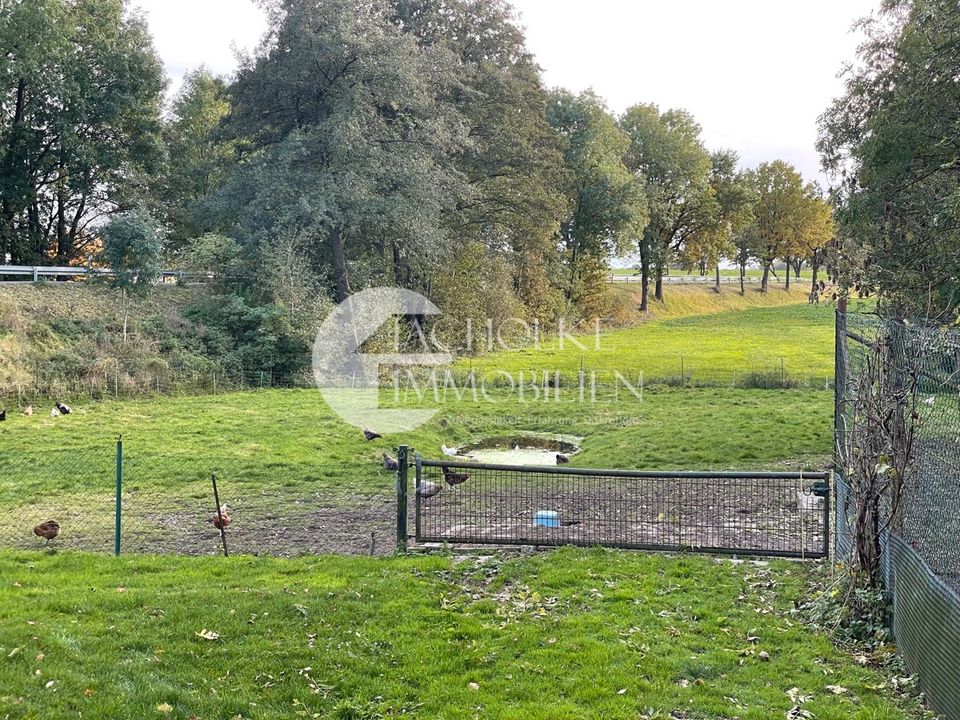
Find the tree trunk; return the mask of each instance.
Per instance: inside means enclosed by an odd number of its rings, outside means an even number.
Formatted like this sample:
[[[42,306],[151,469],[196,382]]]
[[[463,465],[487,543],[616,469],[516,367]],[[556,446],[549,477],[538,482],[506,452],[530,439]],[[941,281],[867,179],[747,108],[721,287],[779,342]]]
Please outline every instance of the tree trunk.
[[[337,302],[344,302],[352,293],[350,288],[348,268],[346,262],[342,229],[338,226],[334,226],[329,233],[329,239],[333,256],[333,262],[336,286]]]
[[[394,280],[398,285],[403,285],[404,280],[401,273],[401,269],[403,265],[402,259],[399,246],[396,241],[391,241],[392,257],[392,265]]]
[[[571,253],[571,262],[569,283],[565,294],[568,305],[572,302],[577,274],[577,264],[579,259],[578,254],[578,248],[575,243]]]
[[[11,199],[5,193],[0,202],[0,261],[5,261],[7,252],[11,254],[11,260],[15,265],[21,261],[15,245],[15,234],[14,221],[19,210]],[[18,82],[15,108],[8,142],[2,169],[3,175],[9,177],[20,169],[16,167],[17,157],[17,148],[19,137],[19,127],[22,123],[25,111],[25,80],[21,78]]]
[[[716,274],[715,278],[716,282],[716,292],[721,292],[721,276],[719,260],[716,265]]]
[[[644,313],[649,313],[649,293],[650,261],[642,240],[640,244],[641,268],[641,300],[640,311]]]
[[[663,302],[663,266],[658,264],[655,269],[655,299],[659,302]]]
[[[745,283],[746,261],[744,258],[739,264],[740,294],[745,296]]]
[[[123,322],[123,345],[126,345],[128,334],[128,298],[126,289],[121,289],[122,300]]]
[[[810,302],[813,303],[819,300],[818,272],[819,270],[819,259],[816,249],[811,257],[811,283]]]
[[[785,267],[786,276],[785,285],[785,290],[789,293],[790,285],[791,257],[786,258]]]
[[[765,261],[763,264],[763,271],[761,287],[761,291],[765,293],[768,291],[769,276],[770,268],[770,263]]]

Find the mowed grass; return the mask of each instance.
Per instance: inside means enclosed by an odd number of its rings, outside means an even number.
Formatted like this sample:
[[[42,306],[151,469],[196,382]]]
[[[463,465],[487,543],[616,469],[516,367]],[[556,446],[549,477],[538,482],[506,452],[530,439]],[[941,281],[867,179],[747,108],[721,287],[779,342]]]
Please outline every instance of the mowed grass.
[[[807,696],[802,708],[820,720],[888,720],[911,717],[915,709],[890,696],[879,673],[855,664],[790,614],[811,566],[799,564],[734,564],[726,560],[570,549],[518,558],[403,557],[383,559],[324,557],[284,561],[259,558],[108,558],[79,554],[0,553],[0,717],[9,718],[330,718],[361,719],[390,717],[542,719],[589,718],[783,718],[796,704],[789,694]]]
[[[649,381],[683,377],[691,383],[735,383],[751,373],[772,373],[776,376],[826,383],[833,373],[834,309],[831,305],[791,304],[771,307],[757,307],[661,320],[628,329],[544,341],[541,346],[496,353],[474,360],[461,362],[461,367],[468,366],[486,377],[501,372],[558,372],[568,377],[577,375],[582,367],[585,373],[598,372],[607,378],[615,371],[634,379],[641,373]]]
[[[406,443],[426,457],[439,457],[441,444],[460,445],[490,437],[543,432],[582,440],[583,452],[575,456],[574,464],[591,467],[670,469],[711,469],[788,465],[805,469],[823,462],[830,450],[832,392],[801,390],[766,391],[725,388],[674,388],[661,386],[646,388],[641,400],[626,391],[580,402],[576,395],[556,403],[553,399],[518,399],[516,394],[500,389],[476,400],[451,396],[435,404],[439,414],[417,431],[386,436],[382,441],[366,442],[360,430],[341,421],[324,403],[318,390],[265,390],[214,396],[167,397],[132,401],[110,401],[77,406],[73,415],[58,418],[13,416],[0,430],[0,497],[26,499],[31,493],[112,488],[114,445],[122,433],[129,483],[160,482],[173,491],[183,483],[208,482],[210,472],[220,472],[226,481],[258,484],[267,487],[293,486],[303,482],[352,491],[389,487],[393,480],[380,467],[380,454]]]

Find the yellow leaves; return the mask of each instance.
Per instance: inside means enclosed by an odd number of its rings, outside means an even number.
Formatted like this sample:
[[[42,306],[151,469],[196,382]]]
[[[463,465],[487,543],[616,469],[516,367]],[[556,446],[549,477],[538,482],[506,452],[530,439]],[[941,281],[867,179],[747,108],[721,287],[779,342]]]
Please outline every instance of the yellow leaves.
[[[13,648],[13,649],[7,656],[7,658],[12,659],[17,657],[24,649],[23,645]]]
[[[196,636],[209,641],[216,641],[221,637],[219,633],[204,628],[200,631],[195,633]]]
[[[848,693],[849,691],[848,689],[842,686],[836,685],[826,685],[825,690],[835,695],[842,695]]]
[[[173,707],[168,703],[161,703],[156,708],[157,712],[164,714],[169,714],[173,712]]]

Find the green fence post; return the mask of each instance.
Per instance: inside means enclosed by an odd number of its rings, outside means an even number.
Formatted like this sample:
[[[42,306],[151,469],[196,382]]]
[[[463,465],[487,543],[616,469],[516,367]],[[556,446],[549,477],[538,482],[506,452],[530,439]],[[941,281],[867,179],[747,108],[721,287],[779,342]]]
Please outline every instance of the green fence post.
[[[407,551],[407,518],[408,460],[408,446],[402,444],[398,449],[397,496],[397,550],[402,553]]]
[[[115,555],[119,556],[121,552],[121,529],[122,507],[122,491],[123,457],[122,434],[118,438],[116,446],[116,489],[115,512],[115,540],[114,547]]]

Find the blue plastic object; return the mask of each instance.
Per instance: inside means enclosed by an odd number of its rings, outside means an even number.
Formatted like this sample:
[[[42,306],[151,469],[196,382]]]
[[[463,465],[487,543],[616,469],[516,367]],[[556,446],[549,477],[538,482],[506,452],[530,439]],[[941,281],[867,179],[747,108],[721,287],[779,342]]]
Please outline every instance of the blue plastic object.
[[[542,527],[555,528],[560,526],[559,514],[555,511],[543,510],[539,510],[534,514],[533,523],[533,527]]]

